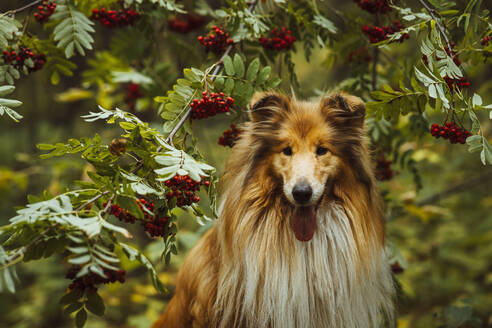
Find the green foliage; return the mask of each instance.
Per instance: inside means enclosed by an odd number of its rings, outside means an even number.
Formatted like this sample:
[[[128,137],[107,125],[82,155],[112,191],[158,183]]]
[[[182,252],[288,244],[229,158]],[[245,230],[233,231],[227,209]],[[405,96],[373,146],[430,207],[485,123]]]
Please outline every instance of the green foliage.
[[[80,55],[85,56],[85,49],[91,50],[94,40],[90,34],[95,32],[93,27],[94,23],[90,20],[67,0],[64,0],[56,6],[55,12],[50,19],[53,20],[60,20],[53,32],[54,40],[58,42],[56,47],[64,49],[65,55],[68,58],[72,57],[75,53],[75,49]]]
[[[8,99],[2,98],[5,96],[11,93],[15,90],[15,86],[0,86],[0,116],[3,116],[4,114],[8,115],[11,119],[18,123],[21,118],[22,118],[22,115],[21,115],[12,109],[11,108],[15,108],[20,106],[23,103],[17,100]]]
[[[20,22],[15,19],[4,14],[0,15],[0,49],[6,49],[9,44],[9,40],[12,40],[22,26]]]

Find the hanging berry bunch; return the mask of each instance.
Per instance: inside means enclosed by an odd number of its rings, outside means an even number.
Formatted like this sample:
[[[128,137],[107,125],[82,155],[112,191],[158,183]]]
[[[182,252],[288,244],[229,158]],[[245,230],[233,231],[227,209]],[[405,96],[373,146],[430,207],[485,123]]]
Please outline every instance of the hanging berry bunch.
[[[174,32],[186,34],[201,27],[205,24],[205,20],[202,16],[194,15],[185,15],[181,17],[176,16],[168,19],[168,29]]]
[[[233,147],[241,132],[241,130],[237,128],[234,124],[230,124],[230,129],[224,131],[223,135],[219,138],[218,144],[224,146]]]
[[[131,224],[135,223],[136,219],[132,214],[126,210],[120,207],[116,204],[112,204],[110,207],[109,212],[112,216],[113,215],[121,221],[127,223],[131,223]],[[107,203],[104,203],[103,206],[107,206]]]
[[[390,6],[389,0],[354,0],[354,1],[360,8],[369,12],[372,14],[377,14],[379,13],[384,14],[392,10]]]
[[[261,37],[259,40],[263,48],[271,50],[281,51],[284,50],[289,50],[292,48],[292,44],[296,41],[296,38],[291,35],[291,31],[284,27],[280,28],[282,29],[275,28],[270,31],[269,37]]]
[[[472,134],[465,129],[461,127],[453,121],[445,123],[441,127],[437,124],[432,124],[430,131],[431,135],[437,139],[441,137],[449,140],[451,144],[457,144],[455,143],[465,144],[466,140]]]
[[[205,36],[198,36],[198,40],[205,48],[207,52],[210,51],[217,55],[223,54],[228,46],[235,42],[229,38],[229,34],[219,27],[214,26],[212,27],[213,31]]]
[[[481,45],[486,46],[487,46],[492,39],[492,36],[485,36],[487,37],[483,37],[481,41]]]
[[[99,9],[93,9],[90,18],[95,21],[99,21],[102,25],[108,28],[117,28],[132,25],[141,17],[140,13],[133,9],[119,10],[113,10],[103,8]]]
[[[53,13],[54,12],[57,5],[55,1],[48,1],[44,0],[38,7],[37,6],[38,12],[34,13],[34,16],[37,22],[42,23],[43,23],[49,20],[49,18]]]
[[[46,62],[46,58],[44,54],[36,54],[30,49],[26,47],[21,46],[17,51],[13,50],[9,51],[3,51],[3,58],[4,62],[10,64],[19,70],[24,70],[25,67],[28,73],[31,73],[41,69]],[[28,65],[28,60],[32,60],[32,65]]]
[[[130,84],[126,86],[126,91],[124,100],[125,102],[128,106],[131,111],[134,111],[135,109],[137,99],[139,99],[143,97],[144,96],[141,90],[139,85],[134,83]]]
[[[377,160],[375,170],[375,175],[376,179],[380,181],[384,181],[392,179],[393,175],[393,172],[391,168],[392,161],[387,159],[383,156]]]
[[[466,77],[462,77],[454,79],[449,77],[447,74],[444,78],[445,81],[450,89],[453,90],[454,88],[461,89],[466,88],[470,86],[470,82],[468,81]]]
[[[177,206],[181,207],[190,205],[193,203],[198,203],[200,200],[199,196],[196,195],[195,192],[199,191],[201,185],[205,185],[207,187],[210,185],[210,181],[202,179],[200,182],[195,181],[188,175],[180,176],[182,175],[175,175],[173,178],[166,181],[165,185],[171,189],[166,196],[168,200],[175,198],[177,203]]]
[[[354,51],[350,51],[347,56],[347,59],[349,63],[356,62],[363,62],[367,63],[372,61],[373,57],[370,55],[367,47],[361,47]]]
[[[158,215],[152,215],[147,212],[154,212],[155,205],[154,202],[141,198],[137,203],[142,210],[144,214],[144,219],[141,223],[147,233],[152,237],[161,237],[165,236],[167,229],[167,224],[170,218],[166,216],[159,217]],[[148,210],[146,211],[144,210],[144,206]]]
[[[377,43],[388,39],[389,35],[393,34],[402,30],[405,27],[397,20],[395,20],[392,26],[374,26],[362,25],[362,32],[368,36],[371,43]],[[410,37],[408,33],[404,33],[400,38],[393,42],[402,42]]]
[[[83,291],[87,290],[93,292],[97,291],[96,285],[103,284],[113,283],[117,282],[124,283],[126,276],[126,270],[119,270],[115,271],[104,268],[104,272],[106,279],[97,274],[92,272],[78,278],[76,278],[77,273],[81,270],[81,266],[71,266],[67,272],[66,277],[67,279],[71,279],[72,283],[67,287],[71,290],[75,290],[74,289]]]
[[[234,104],[234,99],[230,97],[226,98],[224,92],[217,93],[213,93],[203,92],[201,100],[194,99],[190,105],[192,109],[192,119],[203,119],[209,117],[214,116],[220,113],[230,112],[230,107]]]
[[[142,198],[137,201],[137,204],[140,208],[144,214],[144,220],[139,220],[145,231],[148,232],[151,237],[161,237],[165,236],[167,224],[170,218],[166,216],[153,215],[148,212],[154,213],[155,203]],[[109,213],[117,217],[120,221],[132,224],[136,222],[137,218],[128,211],[120,207],[116,204],[111,204]],[[102,205],[106,206],[107,202]]]

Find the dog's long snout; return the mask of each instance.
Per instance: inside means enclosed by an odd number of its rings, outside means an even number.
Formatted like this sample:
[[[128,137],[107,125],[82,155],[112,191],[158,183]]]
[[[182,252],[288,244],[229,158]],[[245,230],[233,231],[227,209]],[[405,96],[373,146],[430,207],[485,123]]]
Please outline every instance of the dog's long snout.
[[[313,191],[310,185],[304,182],[302,183],[297,183],[294,187],[292,191],[292,193],[294,200],[300,204],[304,204],[309,202],[313,193]]]

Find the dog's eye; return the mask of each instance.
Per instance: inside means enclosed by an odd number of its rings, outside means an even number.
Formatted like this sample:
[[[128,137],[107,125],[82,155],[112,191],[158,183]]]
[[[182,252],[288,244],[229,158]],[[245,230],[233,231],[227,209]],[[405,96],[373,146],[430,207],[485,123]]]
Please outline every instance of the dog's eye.
[[[316,155],[320,155],[318,156],[325,155],[327,153],[328,149],[324,147],[318,146],[316,151]]]
[[[292,151],[291,147],[285,147],[282,151],[285,155],[290,156],[292,155]]]

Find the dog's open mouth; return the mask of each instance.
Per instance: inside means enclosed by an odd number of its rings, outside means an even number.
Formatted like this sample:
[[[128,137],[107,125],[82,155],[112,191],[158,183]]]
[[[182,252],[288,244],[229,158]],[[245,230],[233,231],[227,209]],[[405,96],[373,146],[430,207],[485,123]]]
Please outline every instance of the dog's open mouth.
[[[306,242],[312,239],[317,225],[317,206],[313,205],[311,206],[296,206],[292,214],[290,223],[293,231],[297,240],[301,241]]]

